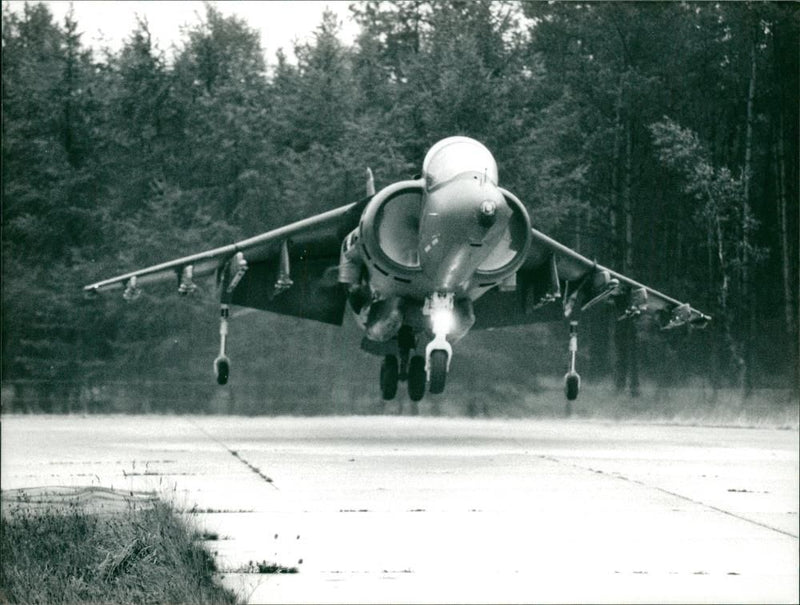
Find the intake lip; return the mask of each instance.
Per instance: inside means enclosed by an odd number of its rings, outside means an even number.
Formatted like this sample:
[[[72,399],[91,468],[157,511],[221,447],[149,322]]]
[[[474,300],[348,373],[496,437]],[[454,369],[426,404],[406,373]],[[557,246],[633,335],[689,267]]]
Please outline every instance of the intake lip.
[[[506,233],[490,256],[476,269],[475,276],[482,282],[497,282],[517,271],[525,261],[532,243],[532,236],[530,218],[525,207],[517,197],[506,189],[498,188],[509,208],[513,212],[507,227]],[[502,208],[498,205],[498,215]]]

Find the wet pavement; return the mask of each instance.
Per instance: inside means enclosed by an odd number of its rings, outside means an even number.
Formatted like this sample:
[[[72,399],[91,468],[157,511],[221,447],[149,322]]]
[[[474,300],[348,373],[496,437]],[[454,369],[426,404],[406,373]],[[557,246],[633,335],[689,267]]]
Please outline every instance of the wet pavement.
[[[798,602],[798,496],[799,492],[798,431],[643,425],[565,420],[480,420],[410,417],[256,418],[200,416],[4,416],[2,420],[2,490],[48,486],[85,486],[138,492],[154,490],[194,518],[207,535],[206,546],[217,555],[223,582],[251,602]],[[259,562],[264,570],[298,573],[257,573]]]

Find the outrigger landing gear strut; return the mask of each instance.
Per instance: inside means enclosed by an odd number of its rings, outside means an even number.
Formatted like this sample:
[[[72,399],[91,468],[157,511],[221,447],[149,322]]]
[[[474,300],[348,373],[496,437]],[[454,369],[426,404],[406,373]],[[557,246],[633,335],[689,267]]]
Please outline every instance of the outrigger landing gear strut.
[[[223,385],[227,383],[230,370],[230,361],[226,354],[226,347],[228,331],[229,304],[221,304],[220,309],[220,326],[219,330],[220,338],[220,348],[218,356],[214,361],[214,367],[217,383]]]
[[[576,370],[576,359],[578,344],[577,332],[578,330],[578,320],[570,320],[569,343],[569,353],[570,357],[568,371],[565,377],[565,394],[568,401],[573,401],[577,398],[580,388],[580,377]]]
[[[247,263],[242,252],[237,252],[224,267],[219,275],[220,285],[220,325],[219,329],[220,339],[220,348],[218,356],[214,361],[214,367],[217,383],[224,386],[227,382],[230,372],[230,361],[226,354],[226,348],[228,332],[228,323],[230,312],[230,304],[232,297],[232,293],[243,277],[248,267]],[[287,274],[286,279],[291,284]]]

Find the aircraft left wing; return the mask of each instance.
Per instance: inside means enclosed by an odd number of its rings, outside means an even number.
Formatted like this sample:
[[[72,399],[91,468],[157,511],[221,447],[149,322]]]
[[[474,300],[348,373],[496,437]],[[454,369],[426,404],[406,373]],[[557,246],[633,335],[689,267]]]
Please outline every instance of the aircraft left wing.
[[[85,286],[84,290],[89,294],[122,289],[126,298],[133,298],[142,286],[173,281],[180,294],[194,290],[193,279],[215,274],[223,290],[223,300],[226,288],[230,295],[226,302],[336,324],[342,323],[346,297],[336,281],[341,241],[357,224],[365,199],[264,233],[241,241],[127,273]]]
[[[525,262],[517,274],[517,288],[512,292],[503,292],[497,287],[475,301],[476,329],[525,324],[572,317],[602,301],[613,298],[621,312],[620,318],[636,316],[644,312],[655,313],[663,329],[667,329],[686,324],[702,327],[712,318],[693,307],[599,264],[583,256],[539,231],[532,229],[532,245]]]

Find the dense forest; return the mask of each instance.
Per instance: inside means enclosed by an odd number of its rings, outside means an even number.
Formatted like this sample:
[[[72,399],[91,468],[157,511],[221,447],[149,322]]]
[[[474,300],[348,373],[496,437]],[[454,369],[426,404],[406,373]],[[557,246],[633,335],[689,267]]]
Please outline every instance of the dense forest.
[[[639,383],[736,390],[745,401],[757,389],[781,389],[796,396],[798,384],[798,64],[800,5],[789,2],[514,2],[413,0],[356,3],[350,7],[361,31],[352,46],[341,42],[337,18],[326,12],[310,42],[265,58],[256,25],[223,15],[212,3],[171,50],[155,46],[145,21],[139,21],[119,51],[89,49],[73,16],[57,23],[44,3],[2,8],[2,370],[4,409],[345,412],[378,399],[378,361],[359,351],[357,329],[331,327],[257,312],[233,314],[230,354],[234,364],[230,386],[216,387],[211,367],[218,343],[213,279],[190,299],[179,298],[171,288],[153,288],[131,304],[114,295],[87,300],[80,287],[92,281],[243,238],[363,197],[365,167],[371,167],[379,187],[419,172],[425,150],[440,138],[461,133],[484,142],[498,160],[501,183],[525,201],[536,227],[589,256],[715,316],[706,330],[661,332],[644,322],[617,322],[613,309],[600,310],[586,325],[578,366],[593,380],[608,379],[635,395]],[[509,399],[542,387],[540,377],[561,377],[567,366],[566,327],[554,324],[470,335],[456,350],[451,396],[468,393]],[[615,338],[633,344],[615,350]]]

